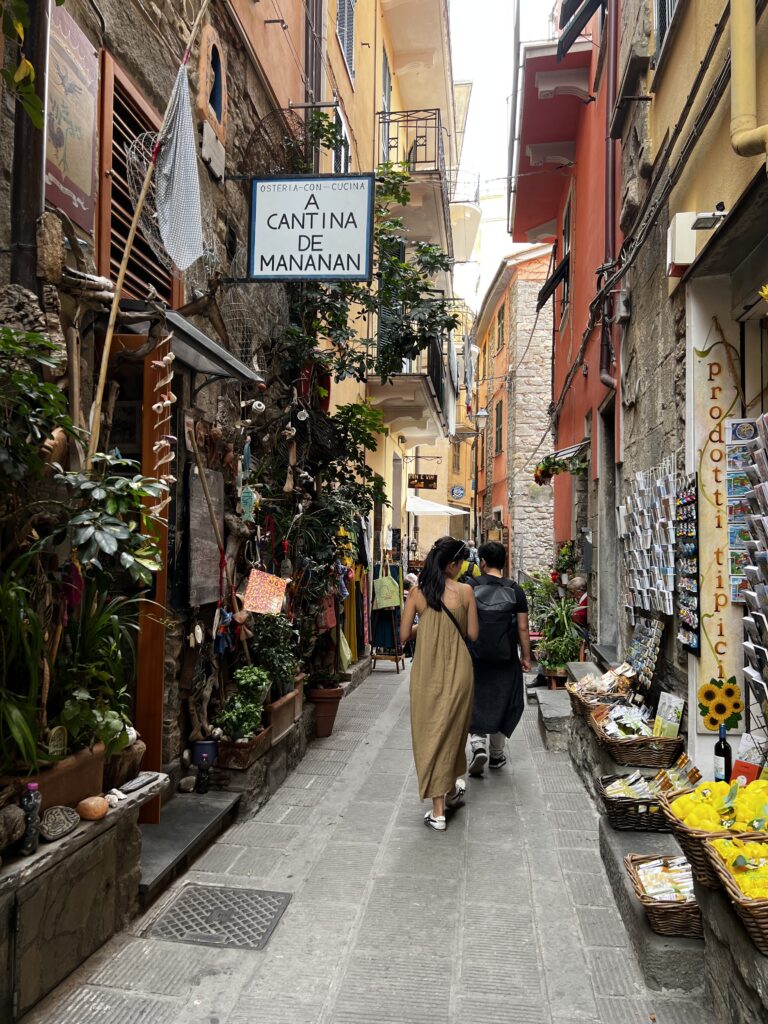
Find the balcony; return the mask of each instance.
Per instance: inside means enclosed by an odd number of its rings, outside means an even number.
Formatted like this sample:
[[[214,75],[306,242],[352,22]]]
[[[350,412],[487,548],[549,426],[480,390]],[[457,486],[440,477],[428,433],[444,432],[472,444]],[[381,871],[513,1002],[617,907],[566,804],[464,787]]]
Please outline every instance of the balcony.
[[[405,448],[412,448],[418,445],[429,445],[447,437],[446,396],[446,371],[442,345],[438,339],[433,339],[425,350],[414,359],[404,363],[402,372],[397,374],[386,383],[376,378],[368,380],[368,396],[371,404],[382,412],[386,426],[394,436],[404,437]]]
[[[411,199],[407,206],[394,208],[393,213],[403,219],[409,242],[424,242],[440,246],[449,256],[453,257],[453,246],[449,205],[449,184],[447,176],[441,115],[439,109],[392,111],[382,111],[377,114],[379,129],[379,150],[384,161],[407,169],[412,177],[409,187]]]
[[[480,224],[482,211],[479,202],[479,174],[453,170],[449,174],[449,189],[451,232],[453,241],[454,258],[456,262],[468,262],[471,258]]]

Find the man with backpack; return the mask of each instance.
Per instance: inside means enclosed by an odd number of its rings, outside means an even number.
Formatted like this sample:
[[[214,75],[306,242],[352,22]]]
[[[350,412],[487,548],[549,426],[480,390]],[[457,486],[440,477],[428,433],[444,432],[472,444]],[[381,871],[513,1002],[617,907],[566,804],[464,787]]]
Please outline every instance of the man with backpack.
[[[480,629],[478,640],[472,645],[475,684],[473,710],[470,728],[471,756],[468,771],[471,776],[481,777],[487,763],[491,769],[500,769],[506,763],[505,744],[521,718],[524,708],[523,670],[530,671],[531,657],[527,601],[523,590],[514,581],[504,578],[503,571],[506,564],[506,548],[499,542],[487,542],[479,547],[481,576],[468,581],[473,586],[477,604]]]

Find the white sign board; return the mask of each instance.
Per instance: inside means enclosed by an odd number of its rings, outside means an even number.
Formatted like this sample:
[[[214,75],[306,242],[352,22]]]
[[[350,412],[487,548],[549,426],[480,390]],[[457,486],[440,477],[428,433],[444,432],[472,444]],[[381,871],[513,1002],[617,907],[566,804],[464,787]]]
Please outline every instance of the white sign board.
[[[372,174],[252,179],[249,277],[254,280],[287,280],[368,281],[372,273],[372,238],[374,179]]]

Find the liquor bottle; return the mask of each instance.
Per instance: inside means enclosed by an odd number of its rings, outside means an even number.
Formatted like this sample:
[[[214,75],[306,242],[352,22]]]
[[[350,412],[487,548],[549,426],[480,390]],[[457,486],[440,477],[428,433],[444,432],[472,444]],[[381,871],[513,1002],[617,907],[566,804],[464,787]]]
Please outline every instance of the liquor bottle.
[[[39,842],[40,824],[40,811],[43,795],[39,792],[38,783],[28,783],[25,791],[20,800],[21,807],[25,814],[25,830],[20,846],[20,853],[24,855],[32,855],[37,851]]]
[[[195,785],[195,791],[199,794],[206,794],[209,789],[209,780],[210,766],[207,754],[202,754],[201,762],[198,767]]]
[[[726,738],[726,728],[725,724],[720,724],[719,729],[719,737],[714,750],[714,775],[715,781],[730,781],[732,769],[732,752],[731,747]]]

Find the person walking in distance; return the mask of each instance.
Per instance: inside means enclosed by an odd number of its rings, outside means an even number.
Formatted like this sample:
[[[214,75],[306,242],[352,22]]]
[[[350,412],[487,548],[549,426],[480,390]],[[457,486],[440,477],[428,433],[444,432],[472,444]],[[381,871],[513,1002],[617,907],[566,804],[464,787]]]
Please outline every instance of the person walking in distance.
[[[475,685],[470,734],[471,754],[468,774],[481,778],[486,764],[492,769],[499,769],[506,764],[505,745],[521,718],[524,708],[524,688],[522,672],[530,670],[531,658],[527,600],[523,590],[511,580],[503,577],[503,570],[506,563],[506,550],[501,543],[487,542],[479,548],[481,575],[472,582],[478,610],[479,638],[472,646]]]
[[[401,619],[400,638],[403,643],[418,636],[410,681],[412,743],[421,800],[431,798],[433,808],[424,815],[425,825],[439,832],[446,829],[446,810],[459,806],[464,799],[467,784],[462,777],[467,770],[466,739],[472,711],[473,677],[472,661],[466,641],[478,638],[477,610],[472,587],[455,582],[467,553],[465,542],[444,536],[435,543],[426,558],[417,587],[411,588]],[[413,625],[418,614],[418,627]]]

